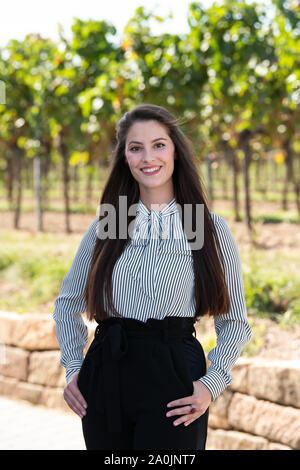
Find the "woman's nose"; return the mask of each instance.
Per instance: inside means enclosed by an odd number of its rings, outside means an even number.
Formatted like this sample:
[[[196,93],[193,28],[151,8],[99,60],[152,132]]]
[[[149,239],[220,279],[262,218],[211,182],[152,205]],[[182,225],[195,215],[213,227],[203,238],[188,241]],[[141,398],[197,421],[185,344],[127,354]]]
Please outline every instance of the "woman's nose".
[[[150,149],[148,149],[144,148],[143,153],[143,161],[148,162],[153,160],[154,159],[153,155],[153,151]]]

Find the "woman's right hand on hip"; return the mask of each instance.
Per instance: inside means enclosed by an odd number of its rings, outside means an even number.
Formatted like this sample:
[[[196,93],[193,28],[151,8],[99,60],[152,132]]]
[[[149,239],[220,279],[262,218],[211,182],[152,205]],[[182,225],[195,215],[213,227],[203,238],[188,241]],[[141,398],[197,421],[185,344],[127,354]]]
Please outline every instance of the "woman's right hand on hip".
[[[64,389],[63,395],[65,400],[70,408],[77,414],[82,418],[85,416],[86,412],[87,404],[85,400],[78,387],[77,383],[79,372],[76,372],[72,377],[70,381]]]

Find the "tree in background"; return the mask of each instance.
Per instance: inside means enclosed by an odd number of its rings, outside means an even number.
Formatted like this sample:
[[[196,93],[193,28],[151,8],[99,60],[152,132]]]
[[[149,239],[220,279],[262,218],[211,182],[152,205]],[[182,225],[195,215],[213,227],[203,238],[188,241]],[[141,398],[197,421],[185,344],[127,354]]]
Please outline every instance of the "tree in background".
[[[233,207],[236,220],[241,220],[240,201],[241,177],[243,182],[246,222],[252,242],[256,240],[251,207],[251,168],[255,167],[256,185],[266,190],[264,175],[266,157],[271,155],[276,169],[280,159],[273,157],[272,151],[279,148],[286,170],[282,192],[283,207],[287,209],[287,194],[291,184],[294,189],[300,220],[299,113],[300,78],[299,57],[299,10],[292,1],[273,0],[271,5],[224,0],[207,7],[195,2],[190,4],[188,14],[189,32],[182,35],[165,33],[157,35],[152,32],[153,21],[163,23],[165,19],[140,6],[124,28],[120,44],[112,40],[117,31],[111,23],[100,21],[74,19],[71,40],[66,40],[60,27],[60,38],[57,43],[36,35],[28,35],[23,42],[12,40],[0,52],[0,75],[6,86],[6,105],[0,105],[0,170],[5,177],[6,193],[11,205],[14,199],[16,229],[19,219],[24,177],[30,187],[29,167],[34,160],[34,173],[38,229],[42,230],[43,206],[48,202],[51,187],[61,182],[63,193],[66,232],[70,232],[70,188],[72,182],[74,195],[79,196],[78,186],[84,176],[87,205],[92,201],[93,177],[109,165],[111,152],[115,141],[115,123],[122,115],[138,103],[149,102],[164,106],[177,115],[184,131],[194,143],[199,165],[206,164],[210,202],[215,198],[217,182],[222,184],[224,198],[233,198]]]

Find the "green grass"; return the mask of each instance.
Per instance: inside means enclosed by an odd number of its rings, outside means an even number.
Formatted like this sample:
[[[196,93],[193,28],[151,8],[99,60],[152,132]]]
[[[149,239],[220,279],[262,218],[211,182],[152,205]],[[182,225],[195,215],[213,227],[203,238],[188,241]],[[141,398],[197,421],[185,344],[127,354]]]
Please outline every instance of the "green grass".
[[[276,214],[267,214],[257,215],[253,217],[254,221],[254,222],[258,223],[269,224],[273,224],[285,222],[296,224],[299,223],[299,219],[298,215],[296,211],[286,211],[288,212],[281,211],[277,211]]]
[[[98,201],[94,200],[89,204],[77,203],[73,202],[70,206],[70,214],[96,214],[97,202]],[[62,200],[57,204],[52,203],[43,206],[43,210],[56,213],[64,213],[64,209]],[[36,208],[35,204],[31,200],[30,202],[24,201],[21,207],[21,213],[30,213],[35,212]],[[14,210],[14,206],[9,205],[6,200],[0,200],[0,212],[4,212]]]
[[[266,327],[262,324],[261,324],[256,321],[255,317],[249,316],[249,318],[248,318],[251,328],[251,333],[252,335],[250,340],[244,347],[242,351],[242,355],[245,356],[254,356],[258,354],[264,342],[264,337],[266,333]]]
[[[285,222],[295,224],[299,224],[299,217],[297,211],[290,209],[285,212],[277,210],[274,214],[267,213],[257,214],[252,210],[252,218],[254,223],[263,224],[279,224]],[[212,209],[212,212],[215,212],[226,219],[234,220],[235,215],[233,208],[221,208],[217,207]],[[242,209],[238,212],[241,218],[241,222],[245,223],[246,219],[245,211]]]
[[[0,233],[0,282],[1,286],[0,293],[0,310],[22,312],[35,312],[48,313],[52,311],[54,298],[58,295],[61,283],[72,261],[80,241],[80,236],[57,236],[42,233],[32,234],[4,231]]]
[[[241,253],[243,272],[245,296],[248,313],[260,317],[268,317],[277,322],[283,324],[300,324],[300,302],[299,298],[300,286],[300,258],[292,254],[284,253],[279,251],[275,252],[271,252],[252,249],[247,252]]]

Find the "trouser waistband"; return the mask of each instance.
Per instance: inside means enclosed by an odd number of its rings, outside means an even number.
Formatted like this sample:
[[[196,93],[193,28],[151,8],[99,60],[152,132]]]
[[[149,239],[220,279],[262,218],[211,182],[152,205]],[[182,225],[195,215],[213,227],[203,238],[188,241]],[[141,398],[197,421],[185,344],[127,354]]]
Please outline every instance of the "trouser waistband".
[[[195,333],[194,318],[190,317],[166,317],[163,319],[148,318],[146,322],[130,318],[113,317],[102,321],[102,322],[97,325],[95,332],[95,338],[99,337],[100,339],[109,330],[116,332],[118,330],[122,329],[126,330],[126,334],[129,336],[161,336],[166,341],[170,337],[187,337],[194,333]]]

